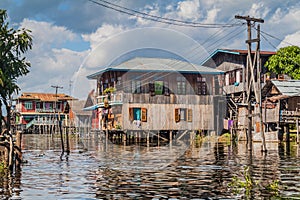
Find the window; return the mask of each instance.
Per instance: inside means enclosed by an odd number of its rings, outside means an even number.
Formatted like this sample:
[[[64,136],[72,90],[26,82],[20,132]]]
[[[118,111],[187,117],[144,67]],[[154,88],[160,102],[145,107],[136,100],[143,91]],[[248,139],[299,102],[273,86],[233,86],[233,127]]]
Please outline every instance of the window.
[[[179,76],[177,78],[177,94],[186,94],[186,86],[185,77]]]
[[[187,109],[187,120],[188,122],[192,122],[192,109]]]
[[[176,108],[175,111],[175,122],[177,123],[181,121],[185,121],[192,122],[192,109],[182,108]]]
[[[134,108],[130,107],[129,110],[129,119],[130,121],[139,120],[143,122],[147,122],[147,109],[145,108]]]
[[[27,110],[31,110],[33,108],[32,104],[33,105],[31,101],[26,101],[24,104],[24,105]]]
[[[181,109],[177,108],[175,110],[175,121],[176,123],[180,121],[180,110]]]
[[[200,95],[205,95],[207,94],[207,90],[206,79],[205,77],[197,77],[197,94]]]
[[[45,102],[45,106],[46,110],[49,110],[47,111],[52,110],[53,106],[52,108],[52,103],[47,102],[46,104]]]
[[[41,109],[41,102],[36,102],[36,109]]]
[[[170,96],[169,84],[166,80],[164,83],[164,95],[168,96],[169,94]]]
[[[180,112],[180,120],[185,121],[186,121],[186,109],[182,109],[181,107]]]
[[[59,110],[61,109],[61,102],[57,102],[56,105],[56,109]]]
[[[155,81],[155,94],[158,95],[162,95],[163,93],[163,84],[164,86],[163,81]]]
[[[132,93],[137,93],[137,94],[141,93],[141,81],[139,80],[132,80]]]
[[[147,109],[145,108],[141,108],[141,121],[143,122],[147,122]]]

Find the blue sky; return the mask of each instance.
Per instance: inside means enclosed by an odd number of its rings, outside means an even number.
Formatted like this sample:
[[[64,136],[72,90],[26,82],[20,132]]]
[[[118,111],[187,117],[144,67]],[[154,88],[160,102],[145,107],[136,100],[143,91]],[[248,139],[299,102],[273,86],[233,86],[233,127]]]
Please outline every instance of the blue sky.
[[[32,66],[28,76],[21,78],[18,82],[23,92],[54,92],[50,85],[59,85],[64,87],[60,91],[74,96],[81,99],[85,99],[90,90],[96,86],[95,82],[87,80],[86,76],[100,70],[104,66],[114,63],[116,59],[122,58],[126,55],[134,56],[134,52],[139,52],[143,49],[155,49],[182,57],[192,62],[198,63],[215,50],[219,48],[245,49],[246,25],[239,25],[231,27],[205,28],[185,27],[151,21],[121,13],[101,6],[89,0],[53,0],[49,1],[37,0],[0,0],[0,8],[8,10],[9,24],[15,28],[25,27],[32,30],[34,45],[32,50],[26,55]],[[127,8],[157,16],[179,20],[207,24],[240,24],[244,21],[235,19],[234,15],[247,15],[258,18],[262,18],[266,21],[261,25],[262,35],[261,49],[275,51],[281,47],[289,45],[300,45],[300,0],[288,0],[284,1],[278,0],[245,0],[241,1],[227,0],[214,0],[210,1],[204,0],[166,0],[162,1],[156,0],[149,1],[141,0],[112,0],[110,2]],[[101,0],[93,0],[97,3]]]

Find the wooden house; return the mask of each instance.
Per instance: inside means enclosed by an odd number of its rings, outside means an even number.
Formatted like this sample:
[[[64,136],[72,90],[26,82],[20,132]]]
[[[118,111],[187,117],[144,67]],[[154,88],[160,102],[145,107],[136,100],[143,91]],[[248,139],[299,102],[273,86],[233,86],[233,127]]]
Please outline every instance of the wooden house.
[[[206,131],[211,131],[216,130],[218,122],[218,112],[223,107],[218,104],[221,100],[218,95],[219,85],[216,76],[224,73],[220,70],[214,69],[207,67],[192,64],[184,61],[171,59],[159,58],[134,58],[115,66],[111,66],[104,68],[97,72],[88,76],[89,80],[96,80],[97,96],[97,102],[95,105],[85,108],[87,110],[94,109],[98,111],[99,128],[112,130],[133,131],[145,130],[150,131],[173,131],[186,130],[197,131],[201,130]]]
[[[223,93],[235,97],[233,100],[236,102],[241,102],[242,94],[247,90],[246,85],[246,78],[247,54],[248,54],[247,50],[222,49],[218,49],[210,55],[202,64],[202,65],[215,68],[224,71],[224,75],[220,76],[219,77],[221,88]],[[262,73],[261,71],[262,77],[262,83],[271,78],[273,78],[274,74],[266,74],[267,70],[264,66],[269,57],[275,54],[277,52],[267,51],[260,51],[260,55],[262,68]]]
[[[70,106],[68,101],[75,99],[70,96],[65,94],[40,93],[32,93],[26,92],[28,93],[22,93],[22,95],[16,99],[16,111],[20,114],[17,115],[16,124],[28,130],[36,130],[41,128],[41,126],[48,126],[57,124],[57,119],[65,119],[69,114]]]
[[[300,80],[272,80],[267,82],[262,90],[263,121],[267,132],[276,131],[282,132],[284,129],[286,133],[290,124],[296,125],[300,119]],[[281,137],[282,133],[278,135]]]
[[[227,109],[226,120],[233,121],[233,128],[237,131],[244,134],[248,126],[248,119],[247,117],[248,113],[247,109],[248,105],[246,95],[248,90],[247,85],[248,85],[246,76],[251,73],[247,71],[247,59],[248,51],[246,50],[222,49],[218,49],[210,55],[202,64],[202,65],[215,68],[224,71],[224,75],[219,75],[220,93],[222,93],[226,96],[227,102]],[[261,82],[261,89],[266,82],[266,81],[276,77],[276,75],[272,73],[269,73],[264,65],[270,56],[274,55],[277,52],[267,51],[260,51],[261,77],[260,84]],[[255,52],[252,52],[254,56]],[[225,126],[224,129],[228,129]]]

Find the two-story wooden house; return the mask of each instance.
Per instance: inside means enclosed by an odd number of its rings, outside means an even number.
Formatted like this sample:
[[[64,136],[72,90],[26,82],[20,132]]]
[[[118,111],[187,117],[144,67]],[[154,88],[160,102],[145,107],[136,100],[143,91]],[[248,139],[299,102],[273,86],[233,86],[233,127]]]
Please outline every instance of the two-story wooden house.
[[[249,89],[247,86],[247,76],[251,73],[247,71],[247,62],[248,50],[221,49],[217,49],[201,64],[213,68],[224,71],[224,74],[219,76],[220,88],[221,92],[227,97],[227,107],[228,109],[227,118],[235,121],[236,128],[240,130],[244,130],[248,125],[248,121],[239,116],[245,116],[247,112],[246,94]],[[260,57],[259,62],[261,66],[261,70],[260,73],[261,77],[260,82],[261,84],[259,88],[261,88],[265,85],[266,81],[276,77],[276,75],[268,72],[265,66],[264,66],[269,57],[275,54],[277,52],[269,51],[260,51]],[[255,52],[252,52],[254,57]]]
[[[29,129],[35,130],[40,129],[40,133],[43,127],[57,124],[57,119],[64,119],[67,114],[68,116],[70,107],[67,101],[75,99],[70,96],[65,94],[40,93],[31,93],[22,93],[22,95],[16,99],[16,110],[19,114],[15,124],[23,125],[24,128]]]
[[[223,71],[189,63],[184,61],[171,59],[159,58],[135,58],[115,66],[111,66],[104,68],[97,72],[86,77],[91,80],[96,80],[97,96],[97,104],[85,109],[98,109],[100,129],[118,130],[127,131],[131,130],[136,131],[182,131],[186,130],[197,131],[201,130],[206,131],[216,131],[221,125],[218,120],[220,116],[219,111],[223,108],[221,104],[224,101],[218,96],[219,86],[217,75],[223,74]]]

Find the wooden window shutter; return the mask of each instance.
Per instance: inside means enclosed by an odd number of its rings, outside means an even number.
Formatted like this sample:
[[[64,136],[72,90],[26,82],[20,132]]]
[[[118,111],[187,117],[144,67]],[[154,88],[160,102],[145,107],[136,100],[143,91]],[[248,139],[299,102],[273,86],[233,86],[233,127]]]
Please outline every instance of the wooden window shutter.
[[[187,109],[187,120],[188,122],[192,122],[192,109]]]
[[[176,123],[180,121],[180,110],[181,109],[177,108],[175,110],[175,121]]]
[[[130,121],[134,121],[134,110],[131,106],[129,109],[129,119]]]
[[[143,122],[147,122],[147,109],[145,108],[141,108],[141,121]]]

